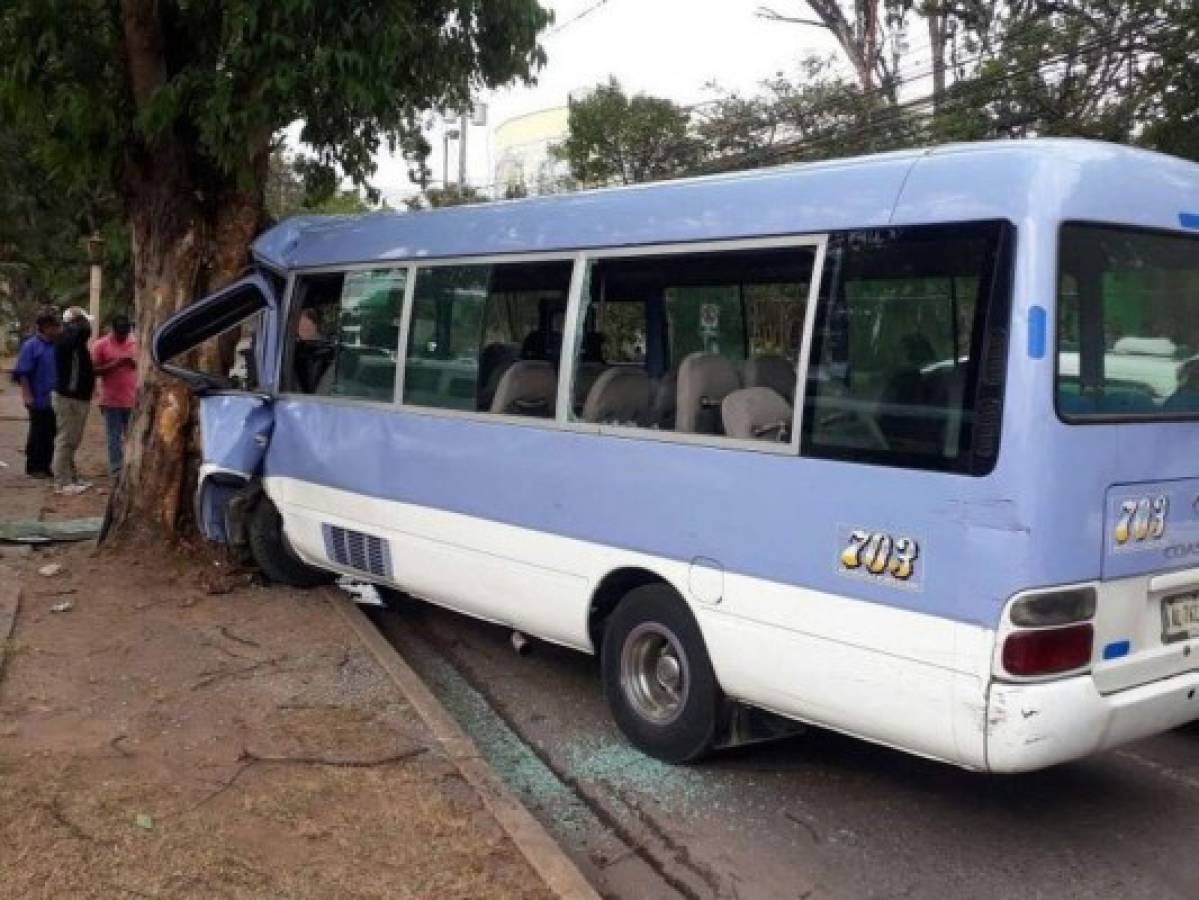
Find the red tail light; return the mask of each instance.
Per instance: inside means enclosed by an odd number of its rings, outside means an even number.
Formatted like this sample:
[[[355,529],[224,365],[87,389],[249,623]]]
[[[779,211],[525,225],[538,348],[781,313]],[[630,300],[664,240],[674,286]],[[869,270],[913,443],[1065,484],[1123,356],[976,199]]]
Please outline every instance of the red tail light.
[[[1002,660],[1004,669],[1013,676],[1032,677],[1061,673],[1084,667],[1090,663],[1093,649],[1093,627],[1089,622],[1065,627],[1013,632],[1007,637],[1003,645]]]

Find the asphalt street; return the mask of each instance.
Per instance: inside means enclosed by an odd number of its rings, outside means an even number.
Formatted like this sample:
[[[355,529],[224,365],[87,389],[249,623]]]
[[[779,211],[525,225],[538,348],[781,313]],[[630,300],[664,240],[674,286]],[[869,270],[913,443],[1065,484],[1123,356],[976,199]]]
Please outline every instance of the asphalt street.
[[[374,621],[422,674],[521,798],[577,859],[602,892],[619,897],[768,898],[1199,898],[1199,724],[1095,757],[1031,775],[1001,777],[971,773],[814,728],[789,739],[722,752],[698,765],[671,768],[629,749],[607,716],[595,659],[541,643],[523,657],[513,651],[509,631],[412,601],[397,611],[375,611]]]

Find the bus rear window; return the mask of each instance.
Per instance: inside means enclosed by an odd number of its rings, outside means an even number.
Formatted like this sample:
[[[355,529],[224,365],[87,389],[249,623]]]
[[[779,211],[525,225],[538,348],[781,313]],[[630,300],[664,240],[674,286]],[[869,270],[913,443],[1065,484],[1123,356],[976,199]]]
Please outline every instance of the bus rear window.
[[[1057,408],[1065,420],[1166,419],[1199,415],[1199,238],[1176,234],[1088,224],[1066,224],[1061,232],[1058,300]]]

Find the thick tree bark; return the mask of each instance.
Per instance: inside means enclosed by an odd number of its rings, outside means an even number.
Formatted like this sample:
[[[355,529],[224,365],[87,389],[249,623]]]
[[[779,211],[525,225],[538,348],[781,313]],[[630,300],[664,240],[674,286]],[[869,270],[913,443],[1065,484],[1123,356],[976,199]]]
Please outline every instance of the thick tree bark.
[[[154,369],[148,352],[155,330],[171,315],[195,299],[234,280],[245,266],[247,249],[262,216],[262,192],[224,191],[217,197],[210,214],[183,199],[197,193],[171,178],[152,178],[136,196],[131,213],[138,334],[141,340],[141,389],[126,444],[124,470],[111,499],[109,536],[120,537],[136,532],[175,538],[192,527],[190,501],[194,489],[200,442],[194,399],[185,384]],[[217,371],[225,366],[214,343],[192,361],[198,368]]]
[[[206,236],[200,212],[184,198],[189,197],[178,177],[164,178],[154,166],[144,170],[144,183],[134,189],[130,210],[134,272],[134,292],[140,348],[139,369],[142,384],[127,438],[124,469],[110,502],[111,535],[127,534],[134,526],[145,526],[158,533],[175,536],[183,502],[184,475],[191,442],[192,398],[185,385],[154,370],[150,357],[150,344],[157,326],[191,299],[200,272]]]

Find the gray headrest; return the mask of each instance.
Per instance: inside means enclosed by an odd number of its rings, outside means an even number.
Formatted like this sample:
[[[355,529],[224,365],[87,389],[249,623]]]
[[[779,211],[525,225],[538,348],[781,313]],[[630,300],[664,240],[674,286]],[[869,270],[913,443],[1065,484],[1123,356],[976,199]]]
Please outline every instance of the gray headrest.
[[[679,367],[677,389],[676,430],[682,432],[716,434],[721,433],[719,409],[721,401],[730,393],[740,387],[740,378],[732,362],[717,354],[695,352],[684,358]]]
[[[725,433],[729,436],[744,439],[783,441],[789,440],[793,409],[775,390],[765,387],[751,387],[734,391],[723,399],[721,410]]]
[[[649,417],[651,391],[650,380],[644,371],[636,369],[609,368],[598,377],[588,393],[582,412],[583,421],[594,423],[645,425]]]
[[[763,354],[751,358],[745,361],[743,368],[744,383],[746,387],[765,387],[774,389],[784,399],[789,403],[794,403],[796,383],[796,371],[788,359],[778,354]]]
[[[555,411],[557,388],[557,374],[550,363],[542,360],[519,360],[511,365],[504,373],[498,385],[490,407],[490,412],[553,418]]]

